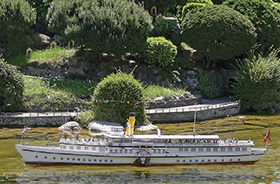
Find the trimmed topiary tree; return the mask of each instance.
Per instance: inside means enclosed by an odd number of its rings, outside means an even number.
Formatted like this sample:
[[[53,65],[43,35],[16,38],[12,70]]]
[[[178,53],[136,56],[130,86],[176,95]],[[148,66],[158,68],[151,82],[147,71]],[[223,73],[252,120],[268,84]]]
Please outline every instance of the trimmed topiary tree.
[[[130,112],[136,112],[136,125],[141,125],[147,123],[148,121],[144,112],[145,106],[144,89],[141,84],[134,78],[132,74],[129,75],[119,71],[115,74],[112,74],[103,79],[96,87],[93,96],[94,100],[93,109],[94,115],[96,120],[100,120],[119,123],[125,126]]]
[[[255,45],[256,41],[256,36],[255,29],[253,25],[249,19],[238,12],[226,6],[218,5],[212,5],[187,13],[182,23],[182,32],[181,30],[182,41],[186,43],[191,47],[197,50],[197,53],[203,57],[208,63],[208,69],[210,62],[215,62],[223,60],[227,60],[241,55],[247,52]]]
[[[13,65],[10,65],[5,62],[1,59],[0,60],[0,111],[6,110],[9,105],[9,110],[15,109],[23,103],[23,98],[24,84],[22,76]]]
[[[0,48],[6,48],[6,54],[9,56],[25,53],[27,48],[32,47],[33,44],[32,35],[30,28],[35,22],[36,16],[36,11],[31,8],[27,1],[23,0],[1,0],[0,3]]]
[[[155,67],[165,67],[170,66],[172,65],[177,54],[177,48],[171,41],[167,40],[163,37],[151,37],[147,39],[148,45],[148,46],[145,52],[145,62],[146,62],[152,66]]]
[[[98,53],[104,53],[102,52],[118,55],[120,55],[128,52],[133,54],[141,52],[146,48],[147,32],[152,29],[152,19],[148,12],[144,10],[144,8],[131,1],[123,0],[70,0],[54,0],[50,6],[47,18],[49,22],[49,30],[55,33],[59,33],[65,37],[66,41],[73,40],[75,41],[75,45],[83,45],[88,48],[89,48]]]
[[[186,14],[187,13],[192,10],[198,10],[198,9],[209,5],[213,5],[213,4],[211,0],[188,0],[185,6],[183,6],[181,21],[183,20]]]
[[[272,107],[275,103],[280,102],[280,92],[279,94],[280,86],[280,60],[277,56],[279,52],[279,50],[270,53],[268,57],[264,57],[260,55],[251,55],[238,64],[237,76],[235,77],[236,83],[233,84],[233,92],[236,99],[241,99],[241,106],[242,110],[251,110],[255,111],[260,112],[268,108]]]
[[[257,42],[260,47],[260,51],[265,52],[271,48],[272,45],[276,49],[280,47],[280,12],[273,2],[268,0],[225,0],[222,4],[230,7],[244,15],[247,16],[254,25],[256,29],[257,37]]]

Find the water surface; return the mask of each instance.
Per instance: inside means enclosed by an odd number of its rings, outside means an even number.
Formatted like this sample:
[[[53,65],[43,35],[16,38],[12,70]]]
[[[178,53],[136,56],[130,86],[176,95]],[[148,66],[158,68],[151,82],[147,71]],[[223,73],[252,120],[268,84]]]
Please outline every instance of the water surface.
[[[22,129],[7,129],[5,128],[0,130],[0,183],[67,183],[164,183],[213,183],[217,184],[232,183],[280,183],[280,116],[246,116],[245,121],[240,121],[237,116],[215,120],[198,122],[196,125],[196,134],[217,134],[222,137],[234,137],[239,139],[252,139],[256,145],[255,147],[266,147],[263,139],[268,129],[271,129],[271,140],[267,144],[268,151],[262,160],[253,165],[212,165],[200,166],[140,167],[101,167],[93,166],[89,167],[85,166],[51,166],[45,167],[39,166],[25,165],[22,158],[15,149],[14,145],[20,143]],[[55,143],[58,139],[58,132],[57,128],[41,127],[39,128],[31,128],[25,135],[24,144],[37,145],[46,145],[51,143]],[[193,123],[177,123],[175,124],[157,124],[162,130],[162,134],[192,134]],[[87,130],[83,130],[80,134],[86,134]],[[156,133],[156,131],[145,132],[148,133]]]

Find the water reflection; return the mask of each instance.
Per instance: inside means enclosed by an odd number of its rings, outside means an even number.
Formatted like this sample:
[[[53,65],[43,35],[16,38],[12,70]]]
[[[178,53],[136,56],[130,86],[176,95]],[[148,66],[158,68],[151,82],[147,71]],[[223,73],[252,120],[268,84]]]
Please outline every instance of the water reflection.
[[[170,168],[155,168],[149,169],[145,168],[127,167],[120,168],[120,167],[113,168],[101,167],[88,168],[80,167],[69,168],[57,167],[26,167],[20,176],[14,176],[17,183],[30,183],[28,182],[37,183],[46,182],[63,183],[202,183],[211,181],[213,183],[241,183],[245,181],[263,181],[264,175],[255,174],[237,173],[233,171],[238,168],[231,166],[226,168],[219,168],[219,166],[216,168],[207,167],[199,168],[174,167]]]

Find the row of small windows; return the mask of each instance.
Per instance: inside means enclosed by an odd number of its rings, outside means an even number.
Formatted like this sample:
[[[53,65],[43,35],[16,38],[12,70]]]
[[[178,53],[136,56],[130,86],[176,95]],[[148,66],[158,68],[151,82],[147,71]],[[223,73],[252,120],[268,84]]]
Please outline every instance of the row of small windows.
[[[189,159],[191,160],[187,160],[183,159],[185,160],[177,160],[177,162],[183,162],[183,163],[187,162],[191,163],[195,162],[199,163],[197,162],[203,163],[218,162],[218,160],[217,159],[211,160],[212,159],[205,160],[203,159],[200,161],[196,159],[197,160],[193,160]],[[232,159],[230,159],[229,162],[234,162],[234,160]],[[222,158],[220,162],[225,162],[224,158],[223,160]],[[240,159],[235,160],[238,161],[238,162],[242,160]]]
[[[75,160],[80,161],[82,161],[87,162],[85,161],[92,162],[111,162],[112,164],[113,160],[109,160],[105,159],[106,160],[98,159],[100,160],[96,159],[88,159],[82,158],[84,159],[78,158],[71,158],[67,157],[67,158],[60,157],[60,160],[64,160],[64,159],[68,161],[72,160],[73,161],[77,161]],[[53,160],[55,160],[58,158],[56,157],[52,157]],[[48,157],[46,156],[44,156],[44,159],[48,159]],[[38,155],[36,155],[35,158],[38,158]]]
[[[198,151],[199,152],[203,152],[205,150],[207,152],[211,152],[211,151],[215,152],[222,151],[222,152],[226,151],[226,148],[179,148],[179,151],[182,152],[187,152],[189,151],[194,152]],[[239,148],[227,148],[227,151],[240,151],[241,149]],[[243,151],[247,151],[247,148],[242,148],[242,152]]]
[[[89,150],[96,151],[96,147],[86,147],[88,146],[83,147],[81,146],[77,146],[76,149],[79,150],[83,150],[81,149],[85,150]],[[60,148],[65,149],[67,149],[67,146],[65,145],[60,145]],[[69,149],[72,150],[74,149],[74,146],[69,146]]]
[[[110,153],[132,153],[132,149],[110,149]]]

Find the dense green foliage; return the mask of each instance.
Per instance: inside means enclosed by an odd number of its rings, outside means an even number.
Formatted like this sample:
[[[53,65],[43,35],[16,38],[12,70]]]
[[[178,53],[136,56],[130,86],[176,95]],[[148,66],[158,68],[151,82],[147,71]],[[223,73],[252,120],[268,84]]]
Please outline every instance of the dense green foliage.
[[[119,123],[125,126],[130,112],[136,112],[136,124],[138,125],[143,124],[147,122],[146,116],[144,111],[145,107],[144,90],[143,86],[138,81],[134,79],[132,74],[126,74],[121,72],[117,72],[119,73],[109,75],[101,81],[96,87],[93,96],[94,99],[93,110],[96,120],[102,120],[106,121]]]
[[[46,19],[46,17],[50,3],[54,0],[28,0],[28,1],[32,8],[35,8],[37,13],[36,19],[36,23],[35,27],[36,31],[37,31],[41,33],[43,32],[44,34],[47,30],[47,27],[48,23]]]
[[[183,6],[182,15],[180,18],[180,23],[183,20],[186,14],[187,13],[191,11],[192,10],[196,10],[200,8],[204,7],[208,5],[213,5],[212,1],[210,0],[188,0],[185,6]]]
[[[168,20],[164,18],[161,16],[157,16],[155,19],[154,24],[153,22],[154,27],[153,32],[155,36],[162,36],[166,38],[170,38],[171,32],[173,27],[176,26],[175,22],[170,20]]]
[[[237,75],[235,79],[237,81],[233,85],[233,90],[236,99],[241,99],[242,109],[245,110],[252,110],[260,112],[272,106],[276,103],[280,101],[280,92],[279,94],[280,86],[280,59],[276,57],[279,51],[273,51],[267,57],[263,57],[260,55],[251,55],[247,58],[239,62],[238,68]]]
[[[33,42],[31,37],[31,33],[30,28],[35,22],[36,16],[36,12],[30,6],[27,1],[23,0],[1,0],[0,3],[0,48],[6,48],[6,54],[9,56],[21,53],[25,53],[27,48],[32,46]]]
[[[8,64],[1,59],[0,60],[0,111],[7,110],[13,110],[17,107],[21,105],[23,101],[23,93],[24,87],[23,80],[22,76],[13,65]]]
[[[199,83],[198,88],[201,92],[203,96],[203,97],[207,98],[212,99],[218,96],[219,88],[215,85],[213,81],[214,81],[213,77],[206,75],[208,74],[202,73],[201,73],[199,77]]]
[[[260,51],[267,51],[272,45],[276,48],[280,48],[280,11],[274,6],[272,1],[264,0],[225,0],[222,5],[226,5],[230,7],[244,15],[248,17],[254,25],[256,29],[257,37],[257,42],[260,46],[261,47]]]
[[[88,48],[90,48],[94,51],[100,53],[104,52],[119,55],[129,52],[130,53],[138,53],[144,50],[146,46],[147,33],[152,27],[152,20],[148,12],[144,10],[144,8],[137,5],[133,2],[128,2],[125,0],[76,0],[54,0],[50,7],[47,18],[49,22],[49,28],[51,32],[62,34],[66,40],[74,40],[76,45],[83,45]]]
[[[198,10],[187,13],[182,23],[182,41],[186,43],[196,50],[198,54],[202,55],[206,61],[214,61],[225,60],[230,59],[243,54],[250,50],[254,46],[256,39],[255,29],[253,25],[248,18],[247,18],[240,13],[228,7],[219,5],[213,5],[211,6],[207,6]]]
[[[151,37],[147,39],[148,45],[148,46],[145,52],[145,61],[154,67],[158,67],[159,66],[164,67],[172,65],[177,54],[177,48],[171,41],[167,40],[163,37]]]

